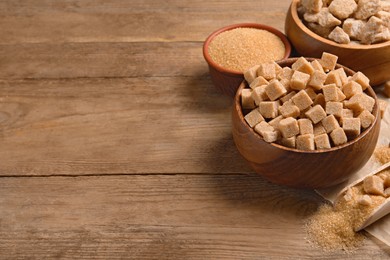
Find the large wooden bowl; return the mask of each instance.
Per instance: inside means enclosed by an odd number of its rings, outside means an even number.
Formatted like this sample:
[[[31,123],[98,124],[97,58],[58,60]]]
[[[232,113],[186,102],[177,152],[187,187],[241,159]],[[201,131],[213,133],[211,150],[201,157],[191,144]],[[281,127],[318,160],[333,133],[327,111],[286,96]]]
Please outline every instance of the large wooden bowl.
[[[339,44],[324,38],[316,34],[306,27],[298,16],[297,9],[298,0],[293,0],[288,11],[285,22],[285,32],[293,46],[294,46],[298,53],[304,56],[319,58],[324,51],[337,55],[339,58],[338,62],[354,70],[363,72],[370,80],[371,86],[376,86],[381,84],[390,79],[390,41],[382,43],[370,45]]]
[[[272,27],[263,24],[251,23],[243,23],[239,24],[235,24],[226,26],[215,31],[208,36],[204,43],[203,48],[203,55],[205,59],[208,64],[210,76],[212,81],[214,85],[220,92],[233,98],[240,84],[244,79],[243,72],[231,70],[223,67],[214,62],[210,56],[208,51],[211,41],[219,34],[226,31],[238,28],[252,28],[265,30],[270,32],[279,37],[283,43],[285,47],[285,54],[283,59],[289,58],[291,51],[291,46],[287,38],[283,33],[276,29]]]
[[[375,105],[373,111],[375,117],[375,121],[370,127],[363,131],[359,137],[345,144],[325,150],[311,151],[303,151],[265,142],[245,121],[240,102],[240,92],[246,86],[246,82],[242,82],[235,97],[232,114],[232,132],[234,141],[239,152],[249,163],[256,172],[272,182],[283,185],[299,188],[323,188],[332,186],[340,183],[344,181],[363,166],[371,156],[375,148],[379,135],[380,125],[379,112],[375,93],[371,87],[367,89],[366,93],[375,99]],[[282,67],[289,66],[296,61],[296,58],[291,58],[284,61],[278,62]],[[352,75],[354,72],[344,67],[348,75]],[[343,66],[337,65],[337,69]]]

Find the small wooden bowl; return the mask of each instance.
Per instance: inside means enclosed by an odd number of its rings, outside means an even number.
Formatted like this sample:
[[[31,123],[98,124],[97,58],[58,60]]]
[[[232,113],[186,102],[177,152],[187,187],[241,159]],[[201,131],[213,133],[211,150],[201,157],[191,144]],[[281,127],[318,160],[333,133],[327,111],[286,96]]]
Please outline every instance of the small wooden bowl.
[[[316,34],[306,27],[298,16],[297,7],[299,0],[293,0],[288,11],[285,22],[285,32],[292,44],[300,55],[311,57],[320,58],[323,52],[328,52],[336,55],[339,57],[338,62],[339,63],[354,70],[363,72],[370,80],[371,86],[376,86],[381,84],[390,79],[390,41],[376,44],[368,45],[339,44],[324,38]]]
[[[357,138],[342,145],[325,150],[305,151],[286,147],[273,143],[268,143],[247,124],[244,118],[240,102],[240,94],[242,89],[246,87],[246,83],[242,82],[235,96],[232,114],[232,132],[234,141],[238,150],[241,154],[249,163],[256,172],[272,182],[283,185],[299,188],[326,188],[340,183],[344,181],[363,166],[371,156],[375,148],[378,139],[380,127],[379,111],[377,103],[377,99],[374,91],[370,86],[365,92],[376,100],[373,112],[375,120],[371,126],[363,131]],[[277,63],[283,67],[292,65],[298,58],[291,58]],[[354,74],[353,70],[348,69],[338,64],[336,68],[343,67],[348,75]]]
[[[244,79],[243,73],[238,71],[230,70],[220,66],[212,60],[210,56],[208,51],[209,45],[214,38],[219,34],[223,32],[237,28],[253,28],[266,30],[276,35],[281,39],[285,46],[285,54],[283,59],[289,58],[291,51],[291,46],[288,40],[284,34],[276,29],[272,27],[266,25],[254,23],[241,23],[227,26],[220,29],[214,32],[208,37],[204,43],[203,48],[203,55],[207,63],[208,63],[211,79],[216,88],[220,90],[222,93],[232,97],[234,97],[239,86]]]

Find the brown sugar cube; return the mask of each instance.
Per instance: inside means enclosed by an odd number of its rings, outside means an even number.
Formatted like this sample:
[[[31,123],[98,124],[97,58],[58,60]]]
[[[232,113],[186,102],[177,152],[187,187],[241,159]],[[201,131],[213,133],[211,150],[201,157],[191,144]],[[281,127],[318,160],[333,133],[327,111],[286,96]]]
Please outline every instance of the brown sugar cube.
[[[343,125],[342,127],[349,140],[351,140],[355,138],[360,135],[361,125],[360,119],[358,118],[344,118],[343,121]]]
[[[275,79],[270,82],[265,89],[265,91],[268,97],[271,101],[273,101],[279,98],[285,94],[287,93],[287,91],[283,85],[277,80]]]
[[[265,141],[269,143],[276,142],[278,140],[279,136],[279,132],[275,131],[264,131],[262,136],[264,140]]]
[[[314,100],[313,103],[314,107],[316,105],[322,105],[320,106],[325,107],[326,103],[324,96],[322,93],[319,93]]]
[[[362,195],[364,196],[360,196],[357,201],[358,204],[364,206],[368,206],[372,205],[372,200],[370,196],[368,195]]]
[[[322,120],[321,122],[325,129],[328,134],[337,128],[341,127],[340,126],[337,120],[334,116],[335,115],[329,115],[323,119]]]
[[[339,120],[340,124],[342,125],[344,120],[347,118],[353,118],[354,115],[352,110],[348,109],[344,109],[343,107],[341,114],[341,116]]]
[[[250,88],[253,89],[254,89],[260,86],[267,85],[270,83],[264,78],[265,77],[259,76],[253,80],[251,84],[250,82]]]
[[[334,71],[338,74],[341,81],[342,85],[346,84],[348,81],[348,77],[344,69],[343,68],[339,68]]]
[[[330,102],[326,102],[326,105],[325,110],[328,115],[333,115],[340,118],[342,115],[343,104],[340,102],[328,101]]]
[[[381,8],[383,11],[390,12],[390,1],[381,1]]]
[[[294,71],[291,68],[287,67],[283,67],[281,71],[278,73],[277,78],[280,80],[285,79],[290,80],[292,76]]]
[[[343,129],[339,127],[335,129],[330,133],[330,136],[332,140],[334,145],[337,146],[343,144],[347,142],[347,137]]]
[[[382,119],[383,118],[386,110],[388,106],[388,102],[384,100],[380,99],[378,99],[378,106],[380,111],[380,115]]]
[[[266,80],[270,80],[275,78],[276,76],[276,72],[275,67],[273,63],[263,63],[262,65],[261,63],[257,71],[257,75],[260,76],[264,77]]]
[[[336,100],[340,102],[345,100],[346,98],[346,97],[340,88],[337,88],[337,90],[338,100]]]
[[[314,135],[312,134],[304,134],[306,135],[301,135],[297,136],[296,141],[296,148],[300,150],[315,150],[314,137]]]
[[[322,8],[319,13],[318,16],[318,24],[322,26],[323,27],[332,28],[336,26],[341,24],[341,21],[334,16],[330,13],[328,8]]]
[[[325,133],[317,135],[314,136],[314,140],[316,148],[317,149],[327,149],[331,148],[331,146],[329,138],[327,134]]]
[[[281,138],[280,140],[280,144],[287,147],[291,148],[295,148],[296,146],[296,138],[294,135],[293,137],[287,138]]]
[[[317,95],[315,91],[310,87],[309,87],[305,89],[304,89],[308,95],[312,100],[316,100],[315,99]]]
[[[289,117],[288,118],[282,119],[279,123],[279,129],[281,133],[284,138],[287,138],[295,136],[299,134],[299,127],[298,122],[295,118]]]
[[[307,85],[315,89],[316,90],[321,90],[323,86],[325,81],[327,78],[327,74],[322,71],[316,70],[315,70],[311,76],[310,80]],[[319,62],[316,60],[315,60],[315,61]]]
[[[252,97],[254,101],[257,106],[263,101],[267,101],[269,100],[267,95],[265,91],[266,85],[265,85],[255,88],[252,92]]]
[[[308,11],[314,13],[316,13],[320,11],[323,5],[323,4],[322,0],[301,0],[301,5]]]
[[[382,20],[384,24],[387,28],[390,28],[390,12],[383,11],[379,11],[375,16]]]
[[[330,84],[328,85],[324,85],[322,89],[324,97],[326,102],[333,101],[338,101],[339,99],[337,87],[335,84]]]
[[[346,104],[348,107],[348,102],[350,107],[351,106],[354,111],[353,107],[356,106],[353,104],[358,104],[360,108],[361,107],[362,107],[370,112],[372,112],[373,108],[375,104],[375,99],[371,97],[364,93],[360,93],[353,95]]]
[[[319,124],[315,124],[313,127],[313,132],[315,136],[323,134],[326,134],[326,131],[322,124],[323,123],[317,123]]]
[[[298,107],[290,100],[286,102],[281,106],[279,106],[279,111],[282,116],[286,118],[289,117],[297,118],[300,114],[300,111]]]
[[[325,51],[322,55],[321,59],[319,61],[322,66],[323,67],[325,71],[329,71],[334,69],[336,65],[338,58],[337,56],[326,52]]]
[[[262,136],[263,136],[264,132],[272,132],[276,130],[265,121],[262,121],[256,125],[255,126],[254,128],[255,132],[256,132]]]
[[[328,7],[330,12],[336,17],[343,20],[347,18],[356,11],[357,7],[355,0],[333,0]]]
[[[364,129],[368,128],[374,121],[375,120],[375,116],[370,113],[370,112],[366,110],[362,110],[364,111],[360,113],[358,117],[360,119],[361,123],[361,127]]]
[[[363,188],[365,193],[375,195],[383,195],[384,193],[384,187],[383,180],[379,177],[375,175],[374,175],[366,177],[363,181]]]
[[[314,70],[322,72],[324,72],[324,70],[322,66],[318,60],[316,59],[312,61],[311,64],[314,69]]]
[[[360,42],[363,44],[369,44],[377,42],[383,40],[387,40],[386,31],[388,31],[388,28],[384,26],[384,20],[383,22],[380,18],[373,16],[369,18],[369,19],[362,29],[360,37]]]
[[[379,0],[359,0],[358,3],[357,9],[354,15],[356,19],[364,20],[376,14],[381,8],[381,1]]]
[[[390,197],[390,186],[388,189],[387,187],[384,191],[384,195],[386,198]]]
[[[259,108],[261,115],[265,118],[269,119],[274,118],[278,116],[278,112],[279,102],[277,101],[264,101],[259,104]]]
[[[298,119],[298,123],[299,127],[300,135],[311,134],[313,134],[313,125],[311,120],[309,119],[303,118],[305,119]]]
[[[354,81],[351,81],[342,86],[342,90],[347,99],[351,98],[352,96],[356,94],[364,92],[363,91],[361,85]]]
[[[309,61],[307,61],[304,57],[300,57],[296,62],[292,64],[291,68],[295,71],[299,71],[310,75],[313,74],[314,70],[314,69]]]
[[[255,78],[257,78],[257,69],[258,69],[260,65],[256,65],[250,68],[246,71],[244,73],[244,77],[246,81],[247,81],[249,85],[250,84],[254,81]]]
[[[333,28],[331,27],[324,27],[320,25],[316,22],[308,22],[307,25],[308,28],[312,31],[318,35],[322,37],[327,38],[330,33],[331,32]],[[319,21],[319,14],[315,14],[314,17],[316,19],[313,19]],[[307,14],[306,15],[305,13],[304,18],[307,18]]]
[[[275,72],[277,76],[282,70],[282,67],[277,63],[275,61],[271,62],[273,63],[275,67]]]
[[[388,97],[389,99],[390,97],[390,81],[388,81],[384,84],[384,88],[383,91],[384,95]]]
[[[310,106],[313,102],[310,97],[307,93],[306,91],[302,90],[295,95],[291,98],[291,99],[296,106],[300,109],[300,111],[304,110]]]
[[[346,44],[350,43],[350,39],[349,35],[340,27],[338,26],[334,28],[328,36],[328,38],[338,43],[342,44]]]
[[[388,175],[383,179],[384,183],[384,187],[386,187],[386,188],[390,187],[390,176]]]
[[[309,118],[306,116],[306,112],[310,110],[312,107],[313,106],[309,106],[309,107],[305,109],[300,111],[300,114],[298,118]]]
[[[361,85],[363,91],[366,90],[369,85],[369,81],[368,77],[366,77],[363,73],[359,71],[360,72],[355,73],[352,77],[351,80],[355,81],[356,82]]]
[[[335,71],[337,70],[332,70],[334,71],[330,71],[327,75],[327,77],[324,83],[325,85],[334,84],[338,87],[340,87],[342,86],[342,82],[339,73]]]
[[[353,18],[347,18],[343,23],[343,30],[349,35],[351,39],[359,39],[363,29],[365,25],[365,22],[361,20],[357,20]]]
[[[254,109],[255,107],[255,103],[251,95],[252,94],[252,90],[248,89],[242,89],[241,94],[241,102],[243,109]]]
[[[272,128],[273,126],[275,130],[279,130],[279,123],[283,118],[283,116],[277,116],[277,117],[273,119],[268,122],[270,126],[271,124]]]
[[[315,105],[315,106],[309,109],[305,114],[314,124],[316,124],[321,121],[326,117],[326,113],[322,106],[318,105]]]
[[[294,71],[294,72],[291,79],[290,84],[291,89],[297,90],[301,90],[305,88],[308,83],[310,79],[310,75],[299,71]]]
[[[255,109],[254,109],[245,116],[244,118],[246,121],[250,126],[252,128],[257,124],[264,120],[264,119],[257,108]]]
[[[283,104],[284,103],[290,100],[296,93],[295,91],[292,91],[290,92],[284,96],[280,98],[280,100]]]

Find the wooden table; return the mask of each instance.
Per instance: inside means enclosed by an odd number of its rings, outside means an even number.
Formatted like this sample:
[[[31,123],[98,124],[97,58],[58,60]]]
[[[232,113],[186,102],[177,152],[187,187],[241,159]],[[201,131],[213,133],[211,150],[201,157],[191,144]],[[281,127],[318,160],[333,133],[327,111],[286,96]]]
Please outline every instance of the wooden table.
[[[0,259],[84,258],[99,259],[310,259],[332,259],[339,258],[372,259],[389,258],[390,251],[384,244],[370,236],[365,245],[349,256],[341,252],[325,253],[309,245],[305,239],[304,222],[323,200],[312,191],[300,191],[274,185],[255,175],[238,153],[232,140],[230,116],[232,101],[219,93],[212,85],[202,55],[202,43],[209,33],[225,25],[242,22],[256,22],[271,25],[282,31],[289,1],[171,0],[166,1],[154,0],[2,0],[0,7]]]

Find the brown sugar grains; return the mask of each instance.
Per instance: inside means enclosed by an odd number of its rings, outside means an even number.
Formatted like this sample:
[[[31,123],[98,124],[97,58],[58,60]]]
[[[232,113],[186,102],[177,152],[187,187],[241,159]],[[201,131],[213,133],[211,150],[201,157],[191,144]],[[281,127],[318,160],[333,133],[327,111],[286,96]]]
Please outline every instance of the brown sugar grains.
[[[382,164],[386,164],[386,163],[390,162],[390,146],[382,146],[384,147],[379,147],[375,149],[374,154],[375,158]]]
[[[236,71],[244,72],[255,65],[265,63],[282,59],[285,54],[285,47],[281,39],[274,34],[265,30],[252,28],[238,28],[226,31],[219,34],[212,40],[209,46],[209,53],[213,61],[225,68]]]

